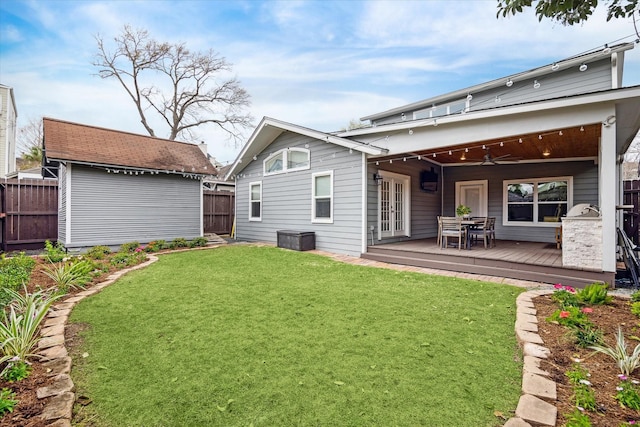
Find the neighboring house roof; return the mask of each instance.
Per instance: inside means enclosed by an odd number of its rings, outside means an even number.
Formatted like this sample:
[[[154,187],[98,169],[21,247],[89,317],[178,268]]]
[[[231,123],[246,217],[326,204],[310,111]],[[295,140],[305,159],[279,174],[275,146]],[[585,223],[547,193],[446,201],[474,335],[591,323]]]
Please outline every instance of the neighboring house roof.
[[[557,72],[578,65],[585,64],[589,64],[603,59],[603,55],[611,55],[626,51],[634,48],[634,43],[623,43],[600,50],[576,56],[530,70],[499,78],[494,80],[433,97],[415,102],[381,112],[362,117],[361,121],[373,121],[396,114],[417,110],[464,97],[479,92],[504,86],[507,81],[514,83],[524,80],[528,80]]]
[[[261,152],[273,142],[277,138],[286,131],[292,132],[315,139],[372,155],[381,155],[385,153],[385,149],[367,143],[363,143],[355,140],[338,137],[333,134],[318,131],[308,128],[267,117],[264,117],[256,128],[246,144],[229,170],[225,175],[225,179],[240,172],[249,162],[253,157]]]
[[[135,168],[148,170],[207,175],[215,174],[216,170],[199,147],[194,144],[151,137],[120,131],[80,124],[49,118],[43,118],[44,131],[43,152],[47,160],[113,167]]]

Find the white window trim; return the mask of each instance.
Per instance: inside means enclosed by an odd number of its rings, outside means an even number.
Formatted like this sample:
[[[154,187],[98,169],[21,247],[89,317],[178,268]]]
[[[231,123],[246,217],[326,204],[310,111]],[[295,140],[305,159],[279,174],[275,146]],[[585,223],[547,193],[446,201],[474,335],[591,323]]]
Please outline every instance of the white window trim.
[[[289,148],[278,150],[277,152],[273,153],[266,158],[263,162],[263,172],[264,176],[274,175],[310,169],[310,150],[305,148],[289,147]],[[308,161],[306,165],[294,168],[289,168],[288,165],[289,160],[288,158],[289,152],[302,152],[307,155]],[[267,170],[267,162],[268,162],[275,157],[280,156],[278,155],[282,154],[283,167],[282,170],[269,172]]]
[[[255,181],[249,183],[249,198],[248,221],[255,221],[257,222],[262,220],[263,202],[262,181]],[[259,184],[260,188],[260,200],[259,198],[260,206],[260,217],[252,217],[252,204],[255,200],[252,200],[252,187]]]
[[[539,182],[558,181],[567,181],[567,212],[573,205],[573,176],[558,176],[556,177],[527,178],[507,180],[503,181],[503,217],[502,226],[509,226],[534,227],[544,227],[553,228],[557,227],[562,223],[556,222],[538,222],[538,204],[537,185]],[[515,183],[533,183],[535,191],[533,204],[534,208],[533,215],[534,221],[530,222],[518,221],[508,222],[508,194],[507,189],[509,184],[513,184]]]
[[[333,223],[334,201],[334,187],[333,170],[328,171],[313,173],[312,176],[311,207],[311,223]],[[331,184],[330,189],[330,218],[316,218],[316,198],[315,193],[316,181],[316,177],[320,176],[329,176]]]

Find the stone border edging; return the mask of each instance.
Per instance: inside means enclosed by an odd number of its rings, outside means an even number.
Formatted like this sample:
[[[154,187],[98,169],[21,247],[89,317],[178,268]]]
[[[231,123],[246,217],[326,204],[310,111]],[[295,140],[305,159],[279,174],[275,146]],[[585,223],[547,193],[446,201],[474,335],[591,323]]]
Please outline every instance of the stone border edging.
[[[46,404],[40,417],[46,421],[50,421],[47,427],[71,427],[72,412],[75,401],[75,386],[70,377],[72,361],[68,354],[65,344],[64,332],[69,315],[74,306],[85,298],[97,293],[131,271],[138,270],[158,261],[158,256],[148,254],[149,259],[142,263],[126,269],[120,270],[111,274],[103,281],[52,306],[45,318],[40,332],[41,338],[38,343],[39,355],[42,356],[43,365],[47,370],[49,376],[54,377],[54,382],[50,385],[36,389],[36,394],[39,399],[51,398]]]
[[[543,347],[544,342],[538,333],[537,311],[533,302],[534,297],[551,294],[554,290],[532,290],[520,294],[516,300],[517,313],[516,317],[515,330],[518,341],[523,351],[523,368],[522,391],[515,413],[515,417],[510,419],[505,423],[503,427],[531,427],[531,425],[556,426],[557,410],[555,403],[557,386],[555,382],[549,378],[550,373],[540,369],[540,361],[549,357],[549,349]]]

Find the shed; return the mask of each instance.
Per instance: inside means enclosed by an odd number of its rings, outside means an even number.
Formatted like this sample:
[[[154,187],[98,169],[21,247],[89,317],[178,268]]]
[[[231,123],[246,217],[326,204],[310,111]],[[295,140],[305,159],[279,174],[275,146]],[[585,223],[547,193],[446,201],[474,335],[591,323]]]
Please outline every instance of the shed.
[[[145,243],[155,240],[192,239],[203,235],[202,214],[202,178],[216,172],[203,151],[195,144],[168,140],[44,117],[43,161],[45,167],[58,164],[59,194],[58,239],[68,249],[79,250],[97,245],[117,246],[130,241]]]

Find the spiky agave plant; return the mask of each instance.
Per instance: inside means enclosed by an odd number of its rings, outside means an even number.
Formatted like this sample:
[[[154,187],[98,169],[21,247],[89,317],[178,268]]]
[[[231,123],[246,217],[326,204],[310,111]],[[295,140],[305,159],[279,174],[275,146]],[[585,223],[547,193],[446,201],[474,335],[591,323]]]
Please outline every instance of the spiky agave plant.
[[[640,343],[635,347],[631,354],[627,354],[627,347],[622,329],[619,326],[616,340],[616,344],[612,347],[605,345],[598,345],[590,346],[589,348],[597,352],[605,354],[609,356],[615,360],[622,374],[629,376],[636,369],[640,366]]]

